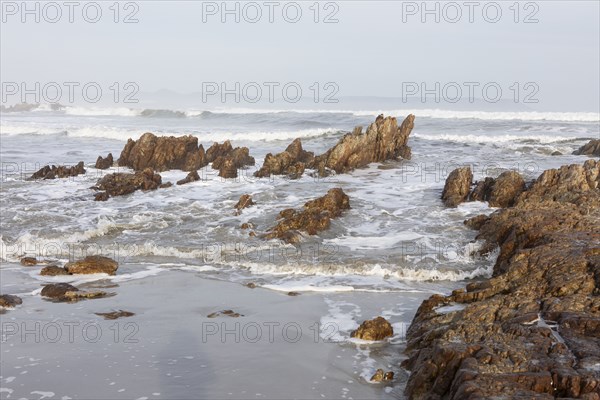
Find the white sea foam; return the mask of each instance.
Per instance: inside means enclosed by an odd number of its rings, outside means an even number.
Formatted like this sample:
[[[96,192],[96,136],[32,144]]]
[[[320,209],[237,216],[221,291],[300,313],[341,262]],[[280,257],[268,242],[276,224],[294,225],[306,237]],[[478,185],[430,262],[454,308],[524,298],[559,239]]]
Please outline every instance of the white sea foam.
[[[134,109],[123,107],[112,108],[104,107],[74,107],[68,106],[64,108],[64,113],[68,115],[81,116],[124,116],[129,117],[136,116],[140,115],[140,111]]]
[[[483,134],[479,135],[471,134],[425,134],[416,132],[412,134],[413,137],[430,141],[446,141],[460,143],[484,143],[488,144],[503,143],[517,143],[521,144],[529,142],[544,144],[558,143],[577,139],[576,136],[569,137],[567,136],[545,135],[533,135],[511,134],[500,135],[490,134]]]

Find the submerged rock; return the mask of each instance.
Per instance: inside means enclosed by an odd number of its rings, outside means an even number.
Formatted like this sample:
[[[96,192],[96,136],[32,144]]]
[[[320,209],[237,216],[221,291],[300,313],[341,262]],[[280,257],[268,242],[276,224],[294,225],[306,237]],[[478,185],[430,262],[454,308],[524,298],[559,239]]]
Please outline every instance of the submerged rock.
[[[297,179],[301,177],[307,164],[311,163],[314,159],[314,153],[303,150],[301,140],[296,138],[284,151],[275,155],[268,153],[261,168],[253,175],[257,177],[268,177],[272,175],[286,175],[291,179]]]
[[[247,208],[255,204],[253,201],[252,196],[248,194],[245,194],[241,196],[239,200],[234,207],[235,209],[239,211],[245,208]]]
[[[95,201],[104,201],[111,197],[126,195],[134,192],[138,190],[156,190],[162,184],[162,179],[160,175],[155,173],[152,169],[148,168],[143,171],[132,173],[115,173],[109,174],[101,178],[97,183],[95,189],[106,191],[102,193],[95,194]]]
[[[392,336],[393,336],[393,329],[391,325],[385,318],[379,316],[371,320],[367,320],[362,323],[357,330],[351,332],[351,337],[369,341],[380,341]]]
[[[81,260],[70,262],[65,265],[65,270],[70,274],[86,274],[105,273],[114,276],[118,268],[118,263],[114,260],[110,258],[96,255],[97,256],[88,256]]]
[[[185,178],[178,181],[177,180],[177,185],[181,185],[197,181],[201,180],[200,179],[200,177],[197,171],[193,171],[189,173],[188,174]]]
[[[600,139],[594,139],[589,142],[572,153],[575,155],[584,155],[600,157]]]
[[[119,166],[129,167],[137,171],[141,171],[150,168],[156,171],[162,171],[176,169],[187,171],[195,171],[207,165],[205,153],[203,146],[198,144],[198,138],[193,136],[171,137],[163,136],[159,137],[151,133],[145,133],[136,141],[130,138],[122,151],[118,161]]]
[[[298,242],[299,238],[298,231],[303,231],[311,235],[315,235],[319,232],[329,228],[331,219],[339,217],[342,213],[342,211],[350,208],[349,198],[340,187],[328,191],[326,195],[306,203],[303,210],[298,211],[293,209],[287,209],[280,212],[280,219],[277,225],[269,230],[270,231],[264,236],[268,239],[278,238],[290,243]]]
[[[134,316],[135,314],[131,312],[120,310],[118,311],[111,312],[105,313],[95,313],[95,315],[101,316],[105,318],[103,319],[110,320],[114,320],[120,318]]]
[[[233,311],[234,310],[224,310],[222,311],[214,312],[208,315],[207,314],[207,318],[215,318],[221,316],[226,316],[230,317],[235,318],[242,316],[244,316],[243,315]]]
[[[21,265],[26,266],[34,266],[38,264],[38,260],[34,257],[24,257],[20,259],[20,261]]]
[[[60,267],[53,265],[49,266],[45,266],[40,272],[40,275],[47,276],[72,275],[63,267]]]
[[[82,174],[85,174],[86,172],[83,161],[80,161],[77,165],[73,166],[62,166],[48,165],[43,167],[32,175],[28,180],[47,179],[63,178],[72,177]]]
[[[109,153],[106,158],[101,157],[103,156],[98,156],[95,166],[95,168],[100,169],[106,169],[111,168],[114,162],[112,153]]]
[[[41,292],[42,296],[61,302],[72,302],[84,299],[88,299],[104,297],[108,294],[102,291],[96,291],[92,292],[80,291],[78,288],[67,283],[57,283],[53,284],[45,285]]]
[[[406,390],[408,398],[480,399],[489,398],[569,398],[598,399],[600,394],[600,370],[591,366],[600,364],[600,226],[600,163],[590,159],[583,165],[571,165],[545,171],[532,185],[517,197],[512,207],[500,210],[478,222],[479,232],[478,239],[486,241],[481,251],[485,253],[500,247],[491,279],[469,283],[465,290],[456,290],[449,296],[434,295],[421,304],[407,333],[407,353],[409,357],[402,365],[411,371]],[[437,313],[437,308],[454,303],[461,306],[451,313]]]
[[[22,304],[22,300],[20,297],[13,295],[0,295],[0,307],[5,308],[13,308],[18,305]]]
[[[386,372],[385,373],[383,369],[377,369],[375,374],[371,377],[370,381],[373,382],[380,383],[378,382],[388,381],[392,381],[394,377],[394,373],[391,371]]]
[[[309,167],[318,170],[321,176],[327,175],[327,169],[340,173],[348,172],[366,166],[370,163],[396,159],[400,158],[411,159],[411,150],[407,143],[411,132],[414,126],[414,115],[411,114],[405,118],[400,127],[398,127],[396,118],[379,115],[374,123],[369,126],[364,134],[361,127],[356,127],[353,132],[347,134],[332,148],[324,154],[314,158]]]
[[[466,200],[469,194],[473,179],[473,175],[470,167],[462,167],[454,170],[450,173],[446,180],[442,195],[442,200],[447,207],[455,207]]]

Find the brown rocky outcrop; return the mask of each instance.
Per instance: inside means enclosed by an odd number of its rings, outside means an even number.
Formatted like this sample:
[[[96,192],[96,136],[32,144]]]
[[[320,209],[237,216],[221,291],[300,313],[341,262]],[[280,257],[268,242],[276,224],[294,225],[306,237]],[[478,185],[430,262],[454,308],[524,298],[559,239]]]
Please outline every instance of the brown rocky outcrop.
[[[386,372],[385,373],[383,369],[377,369],[375,373],[371,378],[370,381],[373,382],[380,383],[378,382],[388,381],[392,381],[394,377],[394,373],[391,371]]]
[[[572,153],[575,155],[584,155],[600,157],[600,139],[594,139],[589,142]]]
[[[158,171],[177,169],[185,171],[194,171],[204,167],[207,163],[204,149],[202,145],[198,145],[198,138],[193,136],[171,137],[163,136],[159,137],[151,133],[145,133],[136,141],[130,138],[122,151],[118,161],[118,166],[129,167],[137,171],[141,171],[148,168]]]
[[[13,295],[0,295],[0,307],[5,308],[12,308],[18,305],[22,304],[22,300],[20,297]]]
[[[291,179],[297,179],[301,177],[304,171],[306,165],[311,163],[314,159],[314,153],[305,151],[302,147],[301,139],[295,139],[284,151],[275,155],[268,153],[261,168],[253,175],[257,177],[268,177],[272,175],[286,175]]]
[[[367,320],[362,323],[357,330],[351,331],[351,337],[369,341],[380,341],[392,336],[393,336],[393,329],[391,325],[385,318],[379,316],[371,320]]]
[[[111,197],[126,195],[134,192],[137,190],[155,190],[162,184],[162,179],[160,175],[155,173],[152,169],[148,168],[143,171],[139,171],[134,173],[111,173],[99,179],[94,189],[105,191],[95,195],[95,201],[104,201]]]
[[[239,211],[245,208],[247,208],[255,204],[253,201],[252,196],[248,194],[245,194],[241,196],[239,200],[234,207],[235,209]]]
[[[114,260],[107,257],[95,255],[96,256],[88,256],[81,260],[70,262],[65,265],[65,270],[70,274],[86,274],[105,273],[114,276],[118,268],[118,263]]]
[[[188,174],[185,178],[178,181],[177,180],[177,185],[181,185],[197,181],[201,180],[200,179],[200,177],[197,171],[193,171],[189,173]]]
[[[571,165],[546,171],[526,190],[518,196],[512,207],[499,210],[486,219],[479,218],[479,239],[485,240],[483,253],[500,248],[491,279],[473,282],[447,296],[433,295],[420,306],[407,333],[407,353],[409,357],[403,365],[411,371],[405,392],[410,399],[480,399],[499,398],[542,399],[565,398],[600,399],[600,254],[600,163],[590,159],[583,165]],[[449,311],[437,310],[449,305]]]
[[[118,310],[120,311],[116,311],[105,313],[95,313],[95,315],[101,316],[105,318],[103,319],[110,320],[114,320],[120,318],[133,316],[135,315],[134,313],[122,310]]]
[[[454,207],[466,200],[469,194],[473,179],[473,175],[470,167],[463,167],[455,169],[451,172],[446,180],[442,195],[442,200],[447,207]]]
[[[225,178],[236,178],[238,169],[255,164],[255,158],[249,155],[249,149],[246,147],[238,147],[234,149],[229,141],[225,141],[223,144],[215,143],[206,151],[206,160],[211,163],[214,170],[219,170],[219,176]]]
[[[82,174],[85,174],[86,172],[83,161],[80,161],[77,165],[73,166],[63,166],[47,165],[43,167],[33,174],[28,180],[47,179],[63,178],[72,177]]]
[[[101,157],[103,156],[98,156],[95,166],[95,168],[100,169],[106,169],[111,168],[114,162],[112,153],[109,153],[106,158]]]
[[[374,123],[369,126],[364,134],[361,127],[356,127],[353,132],[347,134],[332,148],[322,155],[315,157],[308,167],[318,170],[321,176],[327,175],[327,170],[332,170],[338,173],[345,173],[366,166],[370,163],[396,159],[400,158],[411,159],[411,150],[407,143],[414,124],[414,115],[408,115],[398,128],[396,117],[386,117],[379,115]]]
[[[20,259],[20,264],[24,266],[34,266],[38,264],[38,260],[34,257],[24,257]]]
[[[339,217],[342,213],[342,211],[350,208],[349,202],[349,198],[340,187],[328,191],[326,195],[306,203],[303,210],[298,211],[293,209],[287,209],[280,212],[280,219],[277,225],[269,230],[264,238],[271,239],[278,238],[290,243],[298,242],[300,238],[298,231],[303,231],[311,235],[315,235],[319,232],[329,228],[331,219]]]
[[[482,181],[477,182],[476,186],[468,198],[473,201],[487,201],[490,207],[498,207],[503,208],[512,206],[517,198],[525,189],[525,181],[521,175],[515,171],[506,171],[501,174],[496,179],[487,177]]]

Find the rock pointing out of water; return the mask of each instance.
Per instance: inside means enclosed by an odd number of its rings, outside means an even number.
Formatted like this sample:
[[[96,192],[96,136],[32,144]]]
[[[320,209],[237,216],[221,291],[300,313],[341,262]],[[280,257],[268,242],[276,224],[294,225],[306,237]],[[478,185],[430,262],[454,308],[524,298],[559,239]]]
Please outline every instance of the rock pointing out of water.
[[[74,262],[70,262],[65,265],[65,270],[70,274],[86,274],[105,273],[114,276],[118,268],[118,263],[110,258],[102,256],[88,256],[83,259]]]
[[[297,179],[301,177],[304,171],[306,165],[312,162],[314,158],[314,153],[303,150],[301,140],[296,138],[284,151],[275,155],[269,152],[266,156],[263,164],[259,171],[255,172],[255,177],[268,177],[272,175],[286,175],[291,179]]]
[[[118,161],[119,166],[129,167],[137,171],[139,171],[149,168],[159,172],[173,169],[177,169],[185,171],[195,171],[207,165],[204,148],[198,145],[198,138],[192,136],[172,137],[158,137],[151,133],[145,133],[136,141],[130,138],[122,151]]]
[[[369,341],[380,341],[392,336],[393,336],[393,329],[390,323],[384,318],[379,316],[371,320],[364,321],[357,330],[351,332],[351,337]]]
[[[48,165],[43,167],[32,175],[28,180],[45,179],[65,178],[69,177],[73,177],[81,174],[85,174],[86,172],[83,161],[80,161],[77,165],[73,166],[62,166]]]
[[[405,394],[412,399],[544,399],[565,398],[600,399],[600,186],[600,163],[590,159],[583,165],[571,165],[546,171],[526,190],[518,196],[512,207],[500,210],[485,218],[479,218],[475,226],[480,229],[477,239],[484,240],[483,253],[500,248],[491,279],[469,283],[465,290],[455,290],[450,296],[434,295],[420,306],[407,333],[407,352],[409,359],[402,365],[411,371]],[[438,312],[438,308],[456,304],[461,305],[451,312]]]
[[[134,192],[137,190],[156,190],[162,184],[162,179],[160,175],[155,173],[152,169],[148,168],[143,171],[134,173],[114,173],[106,175],[97,182],[95,189],[102,190],[106,192],[96,194],[95,200],[100,201],[104,201],[111,197],[126,195]]]
[[[302,231],[306,232],[310,235],[315,235],[319,232],[329,228],[331,219],[339,217],[342,213],[342,211],[350,208],[349,197],[345,194],[341,188],[329,189],[325,196],[310,201],[305,204],[303,210],[299,211],[292,209],[288,209],[281,211],[279,215],[281,219],[275,227],[271,228],[265,237],[268,239],[278,238],[284,240],[289,243],[294,243],[299,241],[300,236],[297,231]]]
[[[471,193],[469,197],[471,201],[487,201],[490,207],[499,207],[503,208],[512,206],[518,197],[525,189],[525,181],[521,175],[515,171],[505,171],[496,179],[488,177],[477,183],[475,188]]]
[[[572,153],[575,155],[584,155],[600,157],[600,139],[594,139],[589,142]]]
[[[447,207],[454,207],[466,200],[469,195],[473,179],[473,175],[470,167],[463,167],[455,169],[451,172],[446,180],[442,195],[442,200]]]
[[[324,154],[315,158],[310,167],[318,170],[320,175],[326,175],[326,168],[339,173],[345,173],[357,168],[365,167],[370,163],[396,159],[400,158],[411,159],[411,150],[407,143],[411,132],[414,126],[414,115],[410,114],[402,123],[400,127],[398,127],[396,118],[379,115],[374,123],[369,126],[364,134],[361,127],[356,127],[352,133],[347,134],[332,148]]]
[[[111,167],[112,167],[113,163],[114,162],[112,153],[109,153],[106,158],[101,157],[103,156],[98,156],[95,166],[95,168],[100,169],[107,169]]]
[[[76,287],[67,283],[58,283],[54,284],[45,285],[41,292],[41,296],[61,302],[72,302],[84,299],[88,299],[104,297],[108,294],[101,291],[91,292],[81,291]]]
[[[238,169],[255,164],[255,158],[249,155],[249,149],[246,147],[238,147],[234,149],[229,141],[226,141],[222,144],[215,143],[207,150],[206,157],[207,161],[212,163],[212,168],[219,171],[219,176],[223,178],[236,178],[238,175]]]
[[[234,207],[235,209],[239,211],[245,208],[247,208],[255,204],[253,201],[252,196],[248,194],[245,194],[241,196],[239,200]]]
[[[200,179],[200,177],[197,171],[193,171],[189,173],[188,174],[185,178],[178,181],[177,180],[177,185],[181,185],[197,181],[201,180]]]

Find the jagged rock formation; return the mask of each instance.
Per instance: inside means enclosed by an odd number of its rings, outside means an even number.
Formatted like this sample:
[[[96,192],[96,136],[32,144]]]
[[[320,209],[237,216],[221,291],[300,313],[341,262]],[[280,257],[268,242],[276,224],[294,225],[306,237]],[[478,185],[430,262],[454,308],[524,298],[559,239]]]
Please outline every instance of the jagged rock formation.
[[[301,139],[295,139],[284,151],[275,155],[269,152],[266,156],[263,164],[259,171],[255,172],[254,176],[259,177],[268,177],[272,175],[286,175],[291,179],[297,179],[301,177],[305,169],[306,165],[311,163],[314,159],[314,153],[305,151],[302,147]]]
[[[351,331],[351,337],[371,341],[380,341],[392,336],[393,336],[393,329],[391,325],[385,318],[379,316],[371,320],[367,320],[362,323],[357,330]]]
[[[28,180],[45,179],[65,178],[69,177],[73,177],[81,174],[85,174],[86,172],[83,161],[80,161],[77,165],[73,166],[62,166],[48,165],[43,167],[33,174]]]
[[[109,153],[106,158],[101,157],[103,156],[98,156],[95,166],[95,168],[100,169],[107,169],[111,167],[112,167],[113,163],[114,162],[112,153]]]
[[[451,172],[446,180],[442,195],[442,200],[447,207],[454,207],[466,200],[469,194],[471,185],[472,185],[473,175],[470,167],[462,167],[456,169]]]
[[[478,238],[485,240],[484,254],[499,246],[500,250],[491,279],[474,282],[448,296],[434,295],[420,306],[407,333],[407,352],[409,359],[402,364],[411,371],[405,394],[412,399],[478,399],[501,398],[545,399],[564,398],[600,399],[600,253],[600,163],[590,159],[583,165],[572,165],[546,171],[525,191],[517,197],[513,207],[500,210],[472,224],[480,229]],[[436,311],[444,306],[452,306],[450,311]]]
[[[119,196],[129,194],[139,190],[155,190],[162,184],[162,179],[160,175],[155,173],[152,169],[148,168],[143,171],[132,173],[114,173],[106,175],[99,180],[94,189],[105,191],[95,195],[95,201],[104,201],[111,197]]]
[[[118,161],[118,166],[129,167],[137,171],[139,171],[150,168],[156,171],[162,171],[176,169],[187,171],[195,171],[207,165],[206,157],[204,149],[202,145],[198,145],[198,140],[195,136],[169,137],[163,136],[159,137],[149,132],[144,134],[136,141],[130,138],[122,151]]]
[[[249,149],[246,147],[242,147],[232,148],[230,141],[226,141],[222,144],[215,143],[206,151],[206,157],[207,161],[212,163],[212,168],[215,170],[219,170],[219,176],[225,178],[236,178],[238,175],[238,169],[255,164],[255,158],[249,155]]]
[[[321,176],[327,175],[327,170],[332,170],[338,173],[345,173],[366,166],[370,163],[396,159],[400,158],[411,159],[411,150],[407,143],[411,132],[414,126],[414,115],[410,114],[402,123],[400,127],[398,127],[396,118],[379,115],[374,123],[369,126],[364,134],[361,127],[356,127],[352,133],[347,134],[332,148],[324,154],[314,158],[309,167],[318,170]]]
[[[594,139],[589,142],[572,153],[575,155],[584,155],[600,157],[600,139]]]
[[[299,231],[307,232],[310,235],[315,235],[319,232],[329,228],[331,219],[339,217],[342,213],[342,211],[350,208],[349,198],[340,187],[329,190],[325,196],[309,201],[304,205],[304,209],[299,211],[292,209],[287,209],[280,212],[280,219],[277,225],[269,230],[264,238],[271,239],[276,238],[281,239],[289,243],[297,243],[300,239]]]
[[[185,178],[178,181],[177,180],[177,185],[181,185],[197,181],[201,180],[200,179],[200,177],[197,171],[193,171],[189,173],[188,174]]]

